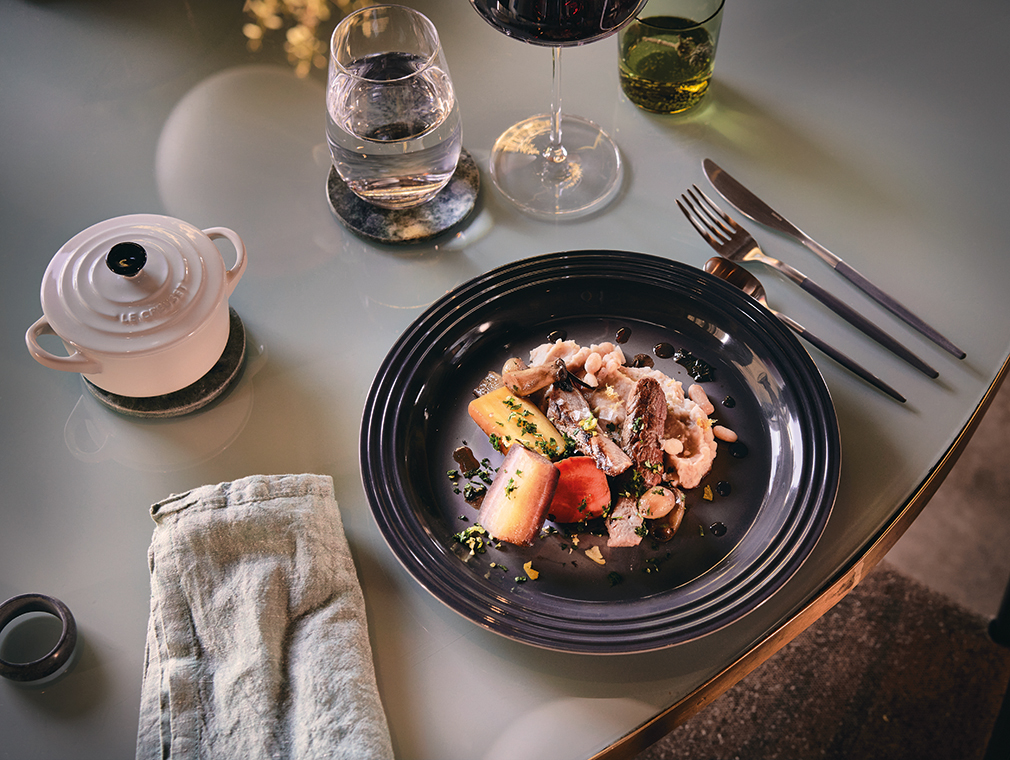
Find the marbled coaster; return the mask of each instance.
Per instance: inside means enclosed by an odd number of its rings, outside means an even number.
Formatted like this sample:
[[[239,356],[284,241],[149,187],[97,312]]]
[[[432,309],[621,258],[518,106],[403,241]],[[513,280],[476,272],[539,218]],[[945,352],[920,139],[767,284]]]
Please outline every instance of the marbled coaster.
[[[431,201],[411,209],[389,210],[371,205],[352,193],[331,165],[327,183],[327,193],[331,209],[341,222],[355,233],[375,241],[388,244],[418,243],[433,238],[463,221],[475,207],[480,185],[480,175],[476,163],[467,151],[463,149],[455,172],[449,182]]]
[[[203,377],[183,389],[159,396],[135,398],[114,394],[102,389],[85,379],[85,385],[96,398],[111,409],[129,416],[149,418],[170,418],[185,415],[203,408],[222,395],[240,377],[246,354],[246,335],[244,325],[234,309],[230,308],[230,329],[228,341],[220,359]]]

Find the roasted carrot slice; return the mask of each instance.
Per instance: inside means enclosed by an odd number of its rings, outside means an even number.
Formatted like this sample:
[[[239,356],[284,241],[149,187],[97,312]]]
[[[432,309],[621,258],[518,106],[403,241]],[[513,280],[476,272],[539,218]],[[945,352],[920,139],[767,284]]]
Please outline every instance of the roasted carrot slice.
[[[543,456],[520,445],[510,448],[482,503],[477,522],[497,540],[520,545],[530,545],[542,527],[559,479],[559,472],[552,462]]]
[[[577,522],[602,516],[606,508],[611,503],[611,495],[607,476],[597,467],[593,457],[577,456],[561,460],[555,465],[560,474],[557,488],[548,510],[548,518],[556,522],[567,523]]]
[[[468,412],[473,420],[489,437],[492,443],[500,452],[505,453],[517,442],[550,458],[555,458],[564,452],[565,444],[563,438],[547,417],[534,405],[525,399],[518,396],[508,387],[503,386],[469,402]]]

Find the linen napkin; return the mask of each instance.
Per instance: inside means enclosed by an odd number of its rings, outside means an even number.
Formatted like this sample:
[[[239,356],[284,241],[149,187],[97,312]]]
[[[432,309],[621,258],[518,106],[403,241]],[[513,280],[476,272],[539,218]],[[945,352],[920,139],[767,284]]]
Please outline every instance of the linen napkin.
[[[150,508],[156,525],[149,551],[151,600],[137,746],[137,760],[211,758],[252,760],[298,758],[393,758],[389,731],[377,688],[366,625],[364,601],[329,477],[316,475],[254,476],[174,495]]]

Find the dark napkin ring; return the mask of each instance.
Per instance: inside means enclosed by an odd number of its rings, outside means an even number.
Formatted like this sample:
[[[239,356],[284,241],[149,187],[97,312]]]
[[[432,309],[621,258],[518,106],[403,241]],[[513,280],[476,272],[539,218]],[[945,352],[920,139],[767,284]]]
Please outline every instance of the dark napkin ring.
[[[60,619],[62,626],[61,634],[55,646],[48,654],[34,661],[22,663],[12,663],[0,657],[0,675],[10,680],[20,682],[35,682],[52,676],[69,662],[76,649],[78,638],[76,622],[70,610],[62,601],[49,596],[38,594],[23,594],[9,599],[0,605],[0,632],[20,616],[33,612],[42,612],[51,614]]]

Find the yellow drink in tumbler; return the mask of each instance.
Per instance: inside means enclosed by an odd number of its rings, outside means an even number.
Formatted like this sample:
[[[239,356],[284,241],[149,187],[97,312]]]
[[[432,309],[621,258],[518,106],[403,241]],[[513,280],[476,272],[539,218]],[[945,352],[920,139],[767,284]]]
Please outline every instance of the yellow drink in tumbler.
[[[619,74],[622,88],[629,99],[646,110],[659,113],[674,113],[690,109],[699,103],[708,89],[714,67],[715,47],[709,33],[695,22],[687,19],[669,16],[653,16],[634,22],[622,33],[620,41]]]

